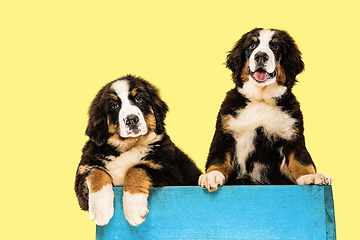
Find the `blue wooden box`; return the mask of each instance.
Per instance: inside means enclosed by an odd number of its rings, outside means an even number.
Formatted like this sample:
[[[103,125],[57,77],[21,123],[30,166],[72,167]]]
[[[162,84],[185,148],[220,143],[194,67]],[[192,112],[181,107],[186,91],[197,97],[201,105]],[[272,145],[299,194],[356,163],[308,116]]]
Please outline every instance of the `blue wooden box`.
[[[124,239],[249,239],[336,239],[334,208],[332,190],[331,186],[295,186],[224,186],[217,191],[210,193],[200,187],[168,187],[152,189],[149,198],[149,213],[146,217],[146,221],[139,226],[133,227],[127,222],[124,216],[122,202],[122,188],[114,188],[115,196],[115,209],[114,216],[106,226],[97,226],[96,235],[97,240]]]

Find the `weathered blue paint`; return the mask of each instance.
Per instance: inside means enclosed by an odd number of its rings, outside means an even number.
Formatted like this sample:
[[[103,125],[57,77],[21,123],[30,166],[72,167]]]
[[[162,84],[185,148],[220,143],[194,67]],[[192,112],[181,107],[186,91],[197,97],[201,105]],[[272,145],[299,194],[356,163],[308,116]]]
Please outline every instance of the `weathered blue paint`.
[[[152,189],[149,198],[149,213],[146,217],[146,221],[137,227],[131,227],[124,217],[122,202],[122,188],[114,188],[115,194],[115,209],[114,216],[106,226],[97,226],[96,236],[98,240],[123,239],[259,239],[314,239],[318,240],[327,239],[336,239],[334,208],[331,186],[224,186],[217,191],[210,193],[200,187],[165,187],[157,189]]]

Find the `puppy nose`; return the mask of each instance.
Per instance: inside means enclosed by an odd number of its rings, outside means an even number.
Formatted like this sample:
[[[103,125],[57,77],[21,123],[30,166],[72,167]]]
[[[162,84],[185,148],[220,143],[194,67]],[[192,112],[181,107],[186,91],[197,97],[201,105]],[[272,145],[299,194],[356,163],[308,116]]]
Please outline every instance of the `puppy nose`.
[[[255,61],[258,63],[263,63],[269,60],[269,57],[267,53],[263,52],[259,52],[255,54]]]
[[[137,116],[133,114],[132,114],[128,116],[124,119],[125,124],[128,126],[133,126],[137,124],[138,124],[139,120],[138,116]]]

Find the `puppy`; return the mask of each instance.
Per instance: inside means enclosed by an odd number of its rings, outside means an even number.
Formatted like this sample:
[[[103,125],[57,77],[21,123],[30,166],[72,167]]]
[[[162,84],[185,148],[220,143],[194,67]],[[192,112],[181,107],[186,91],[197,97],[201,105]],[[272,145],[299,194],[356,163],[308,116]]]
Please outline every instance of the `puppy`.
[[[321,185],[331,184],[332,179],[324,174],[316,173],[316,168],[306,148],[303,132],[303,118],[299,103],[291,91],[297,81],[296,76],[303,71],[304,67],[300,52],[292,37],[286,32],[281,30],[256,28],[243,35],[228,55],[226,65],[232,72],[232,77],[236,87],[228,92],[218,114],[215,133],[211,144],[206,166],[206,174],[199,177],[199,185],[211,191],[217,190],[221,186],[225,184],[315,184]]]
[[[90,138],[84,146],[81,160],[76,173],[75,190],[81,209],[89,211],[90,217],[97,225],[106,225],[112,217],[114,212],[113,204],[114,200],[113,186],[118,187],[123,186],[123,205],[125,217],[132,226],[140,224],[145,220],[145,216],[148,212],[147,201],[151,187],[196,185],[201,172],[187,155],[174,145],[167,134],[164,127],[164,121],[168,108],[165,102],[160,99],[157,89],[148,82],[140,78],[129,75],[106,84],[98,93],[92,103],[89,110],[89,119],[86,133]]]

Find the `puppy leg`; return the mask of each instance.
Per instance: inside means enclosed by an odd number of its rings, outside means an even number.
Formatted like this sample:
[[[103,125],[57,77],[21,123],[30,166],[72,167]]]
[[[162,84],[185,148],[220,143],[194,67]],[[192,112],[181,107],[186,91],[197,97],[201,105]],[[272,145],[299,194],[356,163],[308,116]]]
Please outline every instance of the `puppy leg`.
[[[105,225],[109,222],[113,215],[114,211],[113,205],[114,199],[114,193],[112,187],[112,179],[105,171],[97,169],[93,169],[91,174],[86,178],[87,185],[89,190],[89,213],[90,217],[96,224],[101,226]]]
[[[303,165],[305,164],[300,163],[298,159],[295,157],[295,153],[293,152],[291,153],[290,153],[287,159],[287,162],[283,162],[283,163],[280,168],[282,173],[286,175],[289,179],[293,180],[295,184],[302,185],[329,185],[332,183],[332,179],[328,176],[324,174],[320,173],[316,173],[316,171],[312,161],[308,164]]]
[[[199,185],[204,188],[208,189],[209,192],[216,191],[219,187],[224,185],[228,178],[232,170],[231,161],[231,154],[229,153],[225,155],[225,161],[220,165],[219,166],[215,165],[210,166],[207,170],[207,174],[204,174],[199,177],[198,185]]]
[[[126,174],[124,182],[123,191],[124,192],[123,199],[124,214],[131,226],[135,226],[140,224],[145,221],[145,216],[149,213],[148,206],[148,201],[147,201],[150,190],[152,184],[150,178],[145,170],[139,167],[130,168]]]
[[[224,185],[229,178],[233,170],[233,160],[235,149],[235,140],[230,129],[231,124],[229,122],[234,119],[232,115],[228,113],[223,114],[221,109],[220,111],[217,120],[215,133],[211,144],[209,153],[208,158],[206,164],[206,174],[200,176],[197,184],[204,188],[208,189],[209,192],[216,191],[220,186]],[[227,94],[227,99],[229,96]]]

